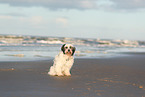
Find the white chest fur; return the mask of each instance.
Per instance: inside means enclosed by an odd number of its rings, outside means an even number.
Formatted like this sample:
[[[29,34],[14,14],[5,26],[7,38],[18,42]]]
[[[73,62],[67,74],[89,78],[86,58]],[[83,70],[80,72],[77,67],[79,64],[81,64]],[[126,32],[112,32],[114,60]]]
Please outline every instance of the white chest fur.
[[[50,71],[47,73],[54,76],[56,75],[57,76],[65,76],[66,75],[67,76],[71,76],[70,71],[71,68],[74,62],[74,60],[73,56],[68,55],[64,54],[62,53],[64,52],[61,52],[55,57],[53,66],[50,67]]]

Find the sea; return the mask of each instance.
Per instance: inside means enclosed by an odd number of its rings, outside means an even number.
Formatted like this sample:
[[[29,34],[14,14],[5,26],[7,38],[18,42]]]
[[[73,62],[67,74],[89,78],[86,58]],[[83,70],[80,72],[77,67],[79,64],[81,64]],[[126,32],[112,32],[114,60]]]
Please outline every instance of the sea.
[[[131,40],[125,40],[115,39],[117,40],[109,39],[103,39],[95,38],[97,39],[85,38],[76,38],[58,37],[38,36],[33,36],[13,35],[0,35],[0,61],[32,61],[50,60],[54,58],[61,50],[61,47],[62,45],[67,43],[72,44],[76,47],[76,51],[74,57],[77,58],[106,58],[122,56],[126,55],[127,57],[127,53],[144,53],[145,51],[145,41]]]

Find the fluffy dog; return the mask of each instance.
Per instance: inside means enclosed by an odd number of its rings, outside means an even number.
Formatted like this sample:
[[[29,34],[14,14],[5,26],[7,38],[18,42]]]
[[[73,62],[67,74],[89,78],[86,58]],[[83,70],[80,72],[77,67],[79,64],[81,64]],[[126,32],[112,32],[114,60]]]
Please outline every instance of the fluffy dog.
[[[56,76],[71,76],[70,71],[70,70],[73,65],[74,61],[74,57],[73,56],[75,52],[76,49],[73,45],[69,44],[64,44],[63,46],[62,44],[61,51],[61,52],[57,55],[55,57],[53,66],[50,67],[50,71],[48,73],[49,75]]]

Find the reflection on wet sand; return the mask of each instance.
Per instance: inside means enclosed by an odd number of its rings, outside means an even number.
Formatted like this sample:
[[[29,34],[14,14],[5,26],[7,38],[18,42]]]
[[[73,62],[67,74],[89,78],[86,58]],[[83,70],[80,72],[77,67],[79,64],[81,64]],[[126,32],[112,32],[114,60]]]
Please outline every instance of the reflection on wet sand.
[[[121,81],[116,81],[108,78],[104,78],[102,79],[98,79],[96,80],[105,82],[114,83],[118,83],[126,85],[131,85],[139,88],[145,90],[145,86],[134,83]]]

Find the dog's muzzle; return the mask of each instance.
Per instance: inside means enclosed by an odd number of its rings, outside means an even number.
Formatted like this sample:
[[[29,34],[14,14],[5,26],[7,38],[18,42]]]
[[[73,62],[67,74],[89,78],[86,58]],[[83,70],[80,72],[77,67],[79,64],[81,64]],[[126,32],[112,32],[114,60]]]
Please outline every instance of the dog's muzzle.
[[[66,49],[66,54],[72,54],[72,52],[69,48],[67,51]]]

